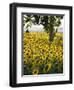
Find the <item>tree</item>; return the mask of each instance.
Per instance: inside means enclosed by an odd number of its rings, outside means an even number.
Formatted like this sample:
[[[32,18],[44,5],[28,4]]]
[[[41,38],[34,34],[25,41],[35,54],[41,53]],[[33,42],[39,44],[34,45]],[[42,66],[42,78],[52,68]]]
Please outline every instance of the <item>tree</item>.
[[[57,16],[49,15],[51,16],[42,15],[44,16],[40,15],[25,15],[24,18],[24,25],[25,25],[27,30],[25,31],[28,32],[29,32],[28,28],[32,26],[32,24],[36,24],[34,25],[38,24],[38,25],[42,24],[44,26],[44,30],[48,33],[49,33],[49,38],[50,36],[49,41],[52,42],[53,41],[55,33],[57,32],[58,28],[61,24],[61,18],[62,20],[63,16]],[[56,26],[56,31],[55,29]]]

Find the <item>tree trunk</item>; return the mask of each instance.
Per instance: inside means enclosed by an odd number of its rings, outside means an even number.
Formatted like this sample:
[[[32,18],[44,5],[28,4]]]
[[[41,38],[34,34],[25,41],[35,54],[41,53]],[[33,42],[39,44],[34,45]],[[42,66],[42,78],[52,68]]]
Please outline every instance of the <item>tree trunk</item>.
[[[52,42],[54,38],[54,19],[55,21],[54,16],[50,16],[50,20],[49,29],[50,34],[49,32],[50,38],[49,36],[49,41]]]
[[[50,36],[49,40],[51,43],[54,39],[54,32],[52,30],[49,34],[49,38]]]

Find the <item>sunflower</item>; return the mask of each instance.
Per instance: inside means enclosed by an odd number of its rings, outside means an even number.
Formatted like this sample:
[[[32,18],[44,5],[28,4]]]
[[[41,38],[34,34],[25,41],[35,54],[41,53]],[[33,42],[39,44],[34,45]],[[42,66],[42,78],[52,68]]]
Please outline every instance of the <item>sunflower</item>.
[[[50,71],[52,65],[53,64],[49,63],[45,65],[45,70],[46,72]]]
[[[39,71],[38,69],[34,69],[32,72],[33,75],[38,75]]]
[[[27,68],[29,68],[29,71],[26,72],[28,72],[32,70],[33,70],[32,73],[33,74],[38,74],[42,72],[43,73],[49,73],[49,70],[51,73],[51,69],[54,65],[54,60],[59,62],[57,63],[59,64],[63,62],[63,49],[62,42],[63,44],[63,40],[62,36],[63,37],[61,33],[57,33],[55,34],[53,42],[50,44],[49,39],[50,37],[48,36],[50,35],[45,32],[30,32],[28,33],[24,33],[23,36],[23,52],[24,64],[28,63],[27,64]],[[39,68],[43,67],[43,69],[41,69]],[[42,70],[41,72],[38,70]]]
[[[28,60],[26,58],[24,61],[24,64],[27,64],[28,62]]]

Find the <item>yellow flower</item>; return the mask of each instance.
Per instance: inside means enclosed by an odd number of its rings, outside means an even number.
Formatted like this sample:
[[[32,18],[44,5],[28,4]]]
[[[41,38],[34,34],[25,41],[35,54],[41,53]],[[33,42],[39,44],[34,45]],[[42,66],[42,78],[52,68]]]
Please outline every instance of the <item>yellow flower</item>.
[[[26,58],[24,61],[24,64],[27,64],[28,62],[28,60]]]
[[[44,32],[33,32],[25,33],[24,31],[23,36],[23,54],[24,64],[26,64],[26,63],[31,65],[32,66],[32,70],[36,65],[39,69],[40,67],[43,63],[45,67],[44,69],[45,73],[49,72],[52,67],[52,65],[55,65],[52,63],[52,64],[48,62],[54,62],[52,61],[55,60],[59,62],[59,63],[62,62],[63,62],[63,45],[62,47],[63,43],[63,34],[61,33],[56,33],[54,37],[54,41],[51,43],[49,42],[49,38],[50,38],[48,33]],[[32,73],[33,74],[38,74],[39,72],[39,71],[37,68],[33,70]],[[30,65],[26,66],[29,68],[28,66]],[[48,64],[45,63],[47,62]]]
[[[38,75],[39,71],[38,69],[34,69],[32,72],[33,75]]]
[[[46,68],[45,66],[46,71],[49,71],[51,68],[52,64],[50,63],[46,64]]]

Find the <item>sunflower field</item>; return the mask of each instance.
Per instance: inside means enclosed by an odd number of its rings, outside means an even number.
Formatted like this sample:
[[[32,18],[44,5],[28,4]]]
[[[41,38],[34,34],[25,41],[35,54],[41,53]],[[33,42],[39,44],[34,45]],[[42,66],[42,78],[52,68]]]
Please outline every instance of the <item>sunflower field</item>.
[[[49,34],[45,32],[28,32],[30,33],[24,32],[23,35],[23,60],[24,66],[23,64],[24,68],[24,75],[31,75],[46,74],[52,74],[59,73],[63,73],[63,34],[58,32],[55,34],[54,39],[52,43],[49,42]]]

